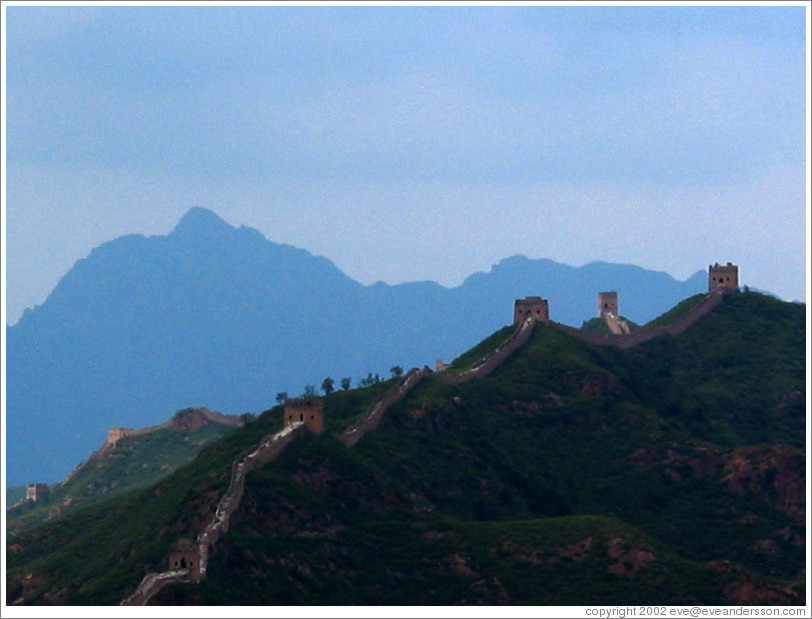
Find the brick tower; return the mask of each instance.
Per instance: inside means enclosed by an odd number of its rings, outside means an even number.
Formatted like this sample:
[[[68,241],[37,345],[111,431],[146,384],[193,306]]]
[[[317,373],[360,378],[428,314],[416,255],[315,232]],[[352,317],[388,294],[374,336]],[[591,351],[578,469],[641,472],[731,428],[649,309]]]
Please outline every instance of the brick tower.
[[[738,267],[730,262],[725,265],[721,265],[718,263],[709,266],[708,292],[712,292],[720,289],[724,291],[737,291],[739,288],[739,278]]]
[[[286,401],[284,412],[285,425],[288,426],[296,422],[304,422],[308,430],[313,433],[319,435],[324,432],[323,404],[322,399],[316,398],[293,398]]]
[[[618,303],[618,293],[613,291],[609,292],[599,292],[598,297],[597,316],[602,317],[606,314],[611,314],[615,316],[619,316]]]
[[[537,296],[531,296],[524,299],[516,299],[514,305],[514,324],[519,324],[529,317],[533,317],[538,322],[549,323],[549,305],[547,300]]]

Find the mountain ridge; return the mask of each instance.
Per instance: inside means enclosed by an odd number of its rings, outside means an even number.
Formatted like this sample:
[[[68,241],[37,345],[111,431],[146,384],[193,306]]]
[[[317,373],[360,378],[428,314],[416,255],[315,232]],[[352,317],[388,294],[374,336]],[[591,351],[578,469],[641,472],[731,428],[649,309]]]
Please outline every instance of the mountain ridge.
[[[156,423],[170,411],[200,405],[234,414],[264,410],[277,393],[320,383],[325,376],[361,378],[369,373],[386,373],[392,365],[420,366],[455,357],[471,342],[509,322],[513,299],[536,293],[550,298],[552,318],[574,325],[593,315],[597,291],[618,287],[624,316],[641,323],[707,286],[701,272],[684,282],[637,267],[618,267],[626,275],[607,278],[610,266],[579,268],[517,256],[499,262],[487,273],[472,274],[457,288],[445,288],[434,282],[362,285],[339,270],[331,261],[303,250],[269,241],[257,229],[230,226],[210,210],[194,207],[164,236],[126,235],[97,247],[65,275],[44,304],[26,313],[16,325],[7,328],[8,482],[13,484],[59,480],[101,439],[109,426],[142,426]]]
[[[400,392],[397,381],[324,397],[325,434],[299,436],[277,459],[246,474],[241,499],[210,558],[207,577],[199,584],[170,584],[151,601],[157,604],[369,605],[374,604],[803,604],[805,571],[805,352],[803,308],[754,293],[733,293],[681,333],[653,339],[629,349],[595,345],[553,325],[537,324],[526,342],[492,371],[461,384],[448,379],[476,359],[500,349],[511,329],[505,327],[468,351],[448,370],[428,375],[385,411],[378,424],[351,448],[335,437],[352,429],[384,392]],[[145,572],[164,570],[178,540],[193,538],[211,519],[238,461],[283,425],[283,408],[278,406],[206,449],[193,462],[152,487],[22,534],[10,541],[7,588],[14,603],[116,604],[132,593]],[[101,533],[115,524],[115,540]]]
[[[193,459],[198,451],[230,431],[243,425],[247,419],[226,415],[203,408],[188,408],[177,412],[168,420],[158,425],[141,428],[111,428],[105,443],[83,461],[61,482],[47,489],[47,493],[34,501],[27,500],[23,491],[23,500],[14,505],[9,504],[6,513],[6,530],[9,535],[17,534],[24,529],[62,516],[100,501],[155,482]]]

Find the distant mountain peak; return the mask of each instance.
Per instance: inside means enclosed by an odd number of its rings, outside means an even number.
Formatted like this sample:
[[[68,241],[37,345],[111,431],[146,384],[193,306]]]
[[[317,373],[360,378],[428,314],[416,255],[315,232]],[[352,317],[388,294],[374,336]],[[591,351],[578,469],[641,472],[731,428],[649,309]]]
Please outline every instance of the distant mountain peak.
[[[234,229],[216,214],[212,211],[203,207],[195,206],[190,209],[180,220],[170,235],[179,237],[198,236],[209,237],[221,234],[225,231],[230,231]]]

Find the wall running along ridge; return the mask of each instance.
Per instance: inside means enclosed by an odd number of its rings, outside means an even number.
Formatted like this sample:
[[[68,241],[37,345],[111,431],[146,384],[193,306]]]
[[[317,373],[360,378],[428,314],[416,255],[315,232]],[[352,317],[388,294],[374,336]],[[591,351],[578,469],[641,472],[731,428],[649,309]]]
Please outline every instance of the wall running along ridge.
[[[363,419],[338,436],[339,440],[348,447],[352,447],[369,431],[378,427],[385,411],[402,398],[426,376],[433,373],[429,368],[425,367],[421,370],[413,368],[406,374],[400,383],[377,398],[373,402],[367,409],[367,413]]]
[[[305,423],[297,422],[276,433],[263,439],[259,446],[246,455],[235,460],[232,466],[232,472],[228,489],[219,502],[213,519],[197,537],[199,569],[199,579],[205,579],[209,554],[219,539],[228,529],[230,518],[239,505],[244,487],[245,475],[278,457],[289,443],[300,433],[305,430]],[[123,601],[119,605],[143,605],[164,586],[172,582],[189,582],[191,578],[188,569],[151,573],[145,576],[134,593]]]
[[[675,335],[680,334],[710,312],[722,302],[725,291],[720,288],[707,294],[703,300],[687,314],[678,320],[670,324],[657,327],[644,327],[623,335],[610,335],[586,331],[562,324],[553,322],[548,323],[553,327],[565,332],[591,344],[616,346],[623,349],[631,348],[650,340],[665,335]]]
[[[239,505],[244,487],[245,475],[277,458],[291,441],[306,430],[304,422],[295,422],[279,432],[264,439],[256,449],[234,461],[229,487],[219,503],[214,518],[197,537],[199,557],[200,580],[205,579],[209,554],[221,536],[227,532],[230,518]],[[722,302],[725,290],[720,288],[711,292],[690,312],[675,322],[661,327],[645,327],[624,335],[609,335],[586,331],[551,321],[546,324],[591,344],[616,346],[625,350],[660,336],[680,334],[710,312]],[[386,410],[400,400],[425,377],[433,373],[427,366],[422,369],[412,368],[400,383],[374,400],[363,419],[339,435],[338,439],[347,447],[352,447],[368,432],[378,427]],[[489,374],[529,341],[537,321],[529,317],[522,321],[510,336],[490,354],[482,358],[471,369],[458,373],[449,373],[446,377],[450,382],[461,384]],[[188,569],[147,574],[134,593],[123,601],[120,605],[143,605],[164,586],[172,582],[191,582],[191,577]]]

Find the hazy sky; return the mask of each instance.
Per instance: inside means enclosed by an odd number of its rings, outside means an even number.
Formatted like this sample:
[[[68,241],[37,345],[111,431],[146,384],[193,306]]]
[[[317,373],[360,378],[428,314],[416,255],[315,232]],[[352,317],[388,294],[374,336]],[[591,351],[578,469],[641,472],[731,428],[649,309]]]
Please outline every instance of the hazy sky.
[[[594,260],[636,264],[684,278],[718,260],[738,263],[743,283],[793,299],[807,299],[807,12],[804,3],[782,7],[552,6],[292,7],[38,6],[5,4],[7,322],[14,324],[25,307],[40,304],[70,267],[97,245],[126,233],[166,234],[192,205],[205,206],[232,224],[257,228],[272,241],[294,245],[325,256],[361,283],[433,280],[451,286],[517,252],[578,266]]]

